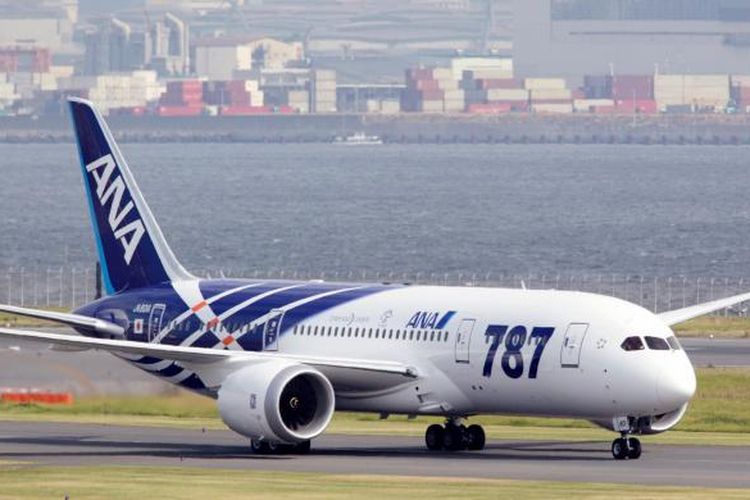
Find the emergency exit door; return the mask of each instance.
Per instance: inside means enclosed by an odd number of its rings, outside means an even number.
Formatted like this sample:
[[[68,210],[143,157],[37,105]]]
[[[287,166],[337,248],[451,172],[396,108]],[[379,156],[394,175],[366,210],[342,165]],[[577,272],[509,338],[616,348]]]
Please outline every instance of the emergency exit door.
[[[561,367],[579,367],[581,350],[589,325],[582,323],[571,323],[568,327],[563,342],[561,352]]]

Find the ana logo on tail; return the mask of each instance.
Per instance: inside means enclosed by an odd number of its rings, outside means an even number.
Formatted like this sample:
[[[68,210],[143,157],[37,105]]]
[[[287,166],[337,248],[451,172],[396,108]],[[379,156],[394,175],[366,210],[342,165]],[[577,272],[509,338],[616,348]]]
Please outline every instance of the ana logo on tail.
[[[86,165],[86,170],[93,178],[96,184],[96,195],[102,207],[111,201],[108,218],[108,223],[114,234],[114,238],[119,240],[124,250],[124,261],[129,265],[136,250],[146,231],[140,218],[133,221],[123,226],[124,220],[134,207],[133,201],[129,200],[122,206],[124,196],[126,192],[125,183],[120,175],[113,176],[116,165],[111,153]]]

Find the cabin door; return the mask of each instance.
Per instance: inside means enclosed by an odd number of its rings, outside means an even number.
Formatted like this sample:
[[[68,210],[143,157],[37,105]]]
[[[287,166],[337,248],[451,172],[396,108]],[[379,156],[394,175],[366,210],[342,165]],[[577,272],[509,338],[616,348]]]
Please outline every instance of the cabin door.
[[[270,312],[271,316],[265,324],[264,331],[264,351],[278,351],[279,337],[281,329],[281,324],[283,319],[284,311],[280,310],[274,310]]]
[[[463,319],[460,324],[456,333],[455,350],[455,361],[458,363],[469,363],[470,359],[470,345],[471,337],[475,324],[475,319]]]
[[[151,342],[158,336],[161,330],[161,326],[164,314],[166,307],[164,304],[154,304],[151,309],[149,317],[148,332],[148,341]]]
[[[579,366],[581,350],[589,325],[582,323],[571,323],[568,327],[563,342],[561,352],[561,366],[575,368]]]

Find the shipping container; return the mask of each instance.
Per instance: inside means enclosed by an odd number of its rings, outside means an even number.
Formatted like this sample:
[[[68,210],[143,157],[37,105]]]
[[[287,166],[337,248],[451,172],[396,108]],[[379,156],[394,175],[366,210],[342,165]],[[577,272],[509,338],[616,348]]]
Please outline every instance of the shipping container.
[[[428,68],[411,68],[406,71],[406,81],[417,80],[433,80],[433,73],[432,69]]]
[[[472,79],[476,80],[481,79],[487,79],[506,80],[513,79],[513,73],[514,72],[500,69],[479,69],[475,70],[468,70],[463,72],[462,77],[464,79]]]
[[[426,99],[421,101],[419,108],[419,111],[426,112],[443,112],[444,108],[444,102],[442,99],[438,100],[432,100]]]
[[[590,112],[593,107],[600,107],[615,106],[614,100],[610,99],[575,99],[573,102],[573,107],[575,111],[580,112]]]
[[[566,81],[562,78],[526,78],[524,81],[524,88],[532,90],[543,90],[566,89]]]
[[[462,99],[444,99],[444,111],[449,112],[460,112],[464,111],[465,107],[465,101]]]
[[[477,79],[479,80],[474,80],[475,84],[475,88],[480,89],[523,89],[522,83],[515,79]]]
[[[632,99],[641,100],[653,100],[654,96],[654,77],[650,75],[616,75],[612,81],[612,98],[616,100]]]
[[[585,97],[589,99],[607,99],[612,97],[612,79],[611,75],[584,75],[584,84],[583,89],[585,93]]]
[[[492,88],[486,91],[486,98],[488,102],[497,101],[527,101],[529,98],[529,91],[525,89]]]
[[[438,81],[431,79],[421,79],[419,80],[411,80],[407,81],[407,86],[409,89],[422,91],[425,90],[439,90],[439,85]]]
[[[532,111],[538,113],[562,114],[573,113],[573,108],[572,103],[532,103],[531,106]]]
[[[628,113],[651,114],[658,113],[658,106],[656,101],[647,99],[629,100],[620,100],[616,101],[617,108],[622,112]]]
[[[572,100],[572,92],[568,89],[534,89],[529,91],[529,96],[532,101],[553,100]]]

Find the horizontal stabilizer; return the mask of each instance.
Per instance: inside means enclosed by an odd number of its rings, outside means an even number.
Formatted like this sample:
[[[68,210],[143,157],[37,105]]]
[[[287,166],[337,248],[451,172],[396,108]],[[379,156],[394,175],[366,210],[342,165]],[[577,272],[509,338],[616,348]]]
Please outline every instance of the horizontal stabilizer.
[[[659,318],[663,320],[666,325],[670,326],[678,324],[700,316],[708,314],[712,312],[724,309],[743,302],[750,301],[750,293],[745,293],[692,306],[658,314]]]
[[[99,319],[81,315],[51,311],[46,311],[1,304],[0,305],[0,312],[1,312],[53,322],[75,328],[79,330],[87,332],[98,337],[121,338],[124,336],[124,330],[121,326]]]

